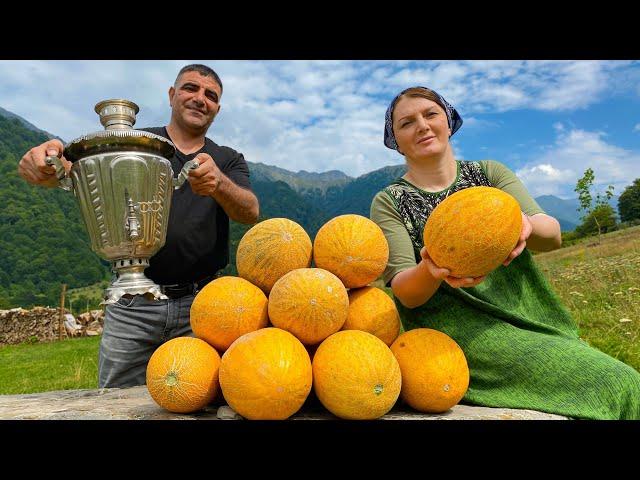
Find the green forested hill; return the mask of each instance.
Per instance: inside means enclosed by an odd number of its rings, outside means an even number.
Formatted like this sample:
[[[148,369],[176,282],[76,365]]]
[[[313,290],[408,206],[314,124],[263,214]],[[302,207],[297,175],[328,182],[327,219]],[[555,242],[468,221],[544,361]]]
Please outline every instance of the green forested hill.
[[[28,185],[17,173],[18,160],[30,148],[52,138],[50,134],[35,129],[18,116],[8,117],[0,113],[0,253],[0,309],[20,306],[26,308],[36,305],[58,305],[61,283],[67,283],[69,289],[93,284],[109,277],[108,264],[91,251],[89,240],[75,197],[71,194],[58,189],[48,189]],[[260,201],[261,211],[260,219],[286,217],[298,222],[309,234],[312,240],[319,227],[331,217],[315,204],[317,199],[304,193],[315,190],[318,196],[329,185],[341,186],[349,176],[329,172],[325,175],[300,173],[298,181],[294,181],[298,174],[274,167],[274,174],[269,174],[269,167],[260,165],[252,175],[253,188]],[[251,227],[231,222],[231,259],[227,272],[235,275],[235,253],[241,237]],[[316,179],[324,188],[312,189]],[[285,178],[290,184],[277,178]],[[301,188],[300,193],[293,188]]]
[[[260,221],[270,218],[276,218],[281,217],[288,218],[300,224],[313,240],[317,231],[328,218],[325,214],[312,204],[310,200],[304,197],[283,181],[277,181],[253,180],[252,185],[253,190],[259,200],[260,206]],[[224,272],[234,275],[238,273],[235,267],[235,255],[239,242],[244,234],[251,226],[231,222],[230,235],[230,263]]]
[[[353,213],[369,217],[371,201],[375,195],[392,181],[403,174],[406,170],[405,165],[396,165],[382,168],[361,176],[343,187],[333,187],[328,190],[327,194],[321,203],[322,209],[329,218],[346,213]]]
[[[272,165],[268,165],[261,163],[256,163],[248,161],[248,163],[253,181],[281,181],[285,183],[298,193],[307,196],[320,195],[324,194],[329,187],[345,185],[354,180],[342,172],[334,170],[320,173],[310,172],[302,170],[295,173],[285,169]]]
[[[74,195],[59,189],[48,189],[31,186],[18,176],[17,167],[20,158],[31,147],[49,139],[45,134],[26,128],[21,121],[0,115],[0,308],[8,308],[16,306],[55,305],[59,302],[60,284],[67,283],[70,288],[91,284],[105,278],[107,269],[90,249],[88,237]]]
[[[109,278],[108,264],[91,251],[88,236],[75,197],[71,194],[58,189],[48,189],[30,186],[17,175],[18,161],[28,149],[52,137],[20,117],[0,108],[0,309],[21,306],[26,308],[35,305],[57,305],[59,301],[60,283],[68,283],[68,289],[90,285]],[[355,178],[350,177],[339,171],[317,173],[301,171],[293,172],[274,166],[249,162],[253,188],[260,201],[260,220],[277,217],[286,217],[299,223],[313,240],[317,231],[326,221],[341,214],[352,213],[368,216],[371,200],[376,193],[406,171],[404,165],[388,166]],[[235,253],[241,237],[251,227],[231,222],[230,263],[225,273],[236,274]],[[548,213],[557,216],[552,207],[558,202],[549,204]]]

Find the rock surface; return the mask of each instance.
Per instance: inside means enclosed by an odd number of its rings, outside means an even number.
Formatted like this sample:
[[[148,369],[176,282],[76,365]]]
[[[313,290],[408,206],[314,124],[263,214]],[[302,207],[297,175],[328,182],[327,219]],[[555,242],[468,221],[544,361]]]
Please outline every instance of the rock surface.
[[[159,407],[151,398],[145,385],[127,388],[70,390],[18,395],[0,395],[0,420],[16,420],[20,419],[43,420],[105,420],[109,419],[124,420],[237,420],[243,418],[226,405],[211,405],[203,410],[192,414],[174,414]],[[395,408],[385,415],[381,420],[566,420],[566,417],[529,410],[481,407],[464,405],[457,405],[443,414],[426,414]],[[333,420],[338,419],[316,403],[309,401],[291,420]]]

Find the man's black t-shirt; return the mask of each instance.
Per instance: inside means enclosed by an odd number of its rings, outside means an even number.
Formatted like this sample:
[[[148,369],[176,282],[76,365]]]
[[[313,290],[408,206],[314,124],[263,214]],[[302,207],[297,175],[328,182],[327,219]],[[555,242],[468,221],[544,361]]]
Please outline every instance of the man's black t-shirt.
[[[145,269],[145,275],[158,284],[164,285],[199,281],[205,277],[213,275],[229,263],[229,217],[213,198],[194,194],[189,183],[185,181],[181,187],[173,192],[165,245],[150,259],[150,266]],[[200,153],[206,153],[210,155],[222,173],[239,186],[251,190],[248,166],[242,154],[228,147],[220,146],[205,137],[205,146],[197,152],[186,155],[176,149],[176,153],[170,160],[176,178],[184,164]],[[139,129],[170,139],[165,127],[151,127]]]

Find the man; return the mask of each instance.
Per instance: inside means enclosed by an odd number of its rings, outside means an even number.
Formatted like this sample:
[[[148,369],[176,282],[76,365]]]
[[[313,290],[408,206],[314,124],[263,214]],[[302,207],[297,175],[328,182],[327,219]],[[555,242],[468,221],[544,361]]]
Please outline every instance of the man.
[[[169,300],[152,300],[140,295],[126,295],[106,308],[99,357],[99,388],[124,387],[145,384],[146,366],[151,355],[161,343],[178,336],[193,335],[189,321],[190,308],[196,293],[229,263],[229,219],[246,224],[256,223],[259,213],[258,200],[251,190],[248,167],[242,154],[228,147],[219,146],[205,136],[219,110],[223,87],[219,76],[207,66],[195,64],[182,68],[168,94],[172,112],[168,126],[141,129],[170,139],[176,148],[175,156],[170,159],[174,172],[179,172],[186,161],[196,159],[200,166],[190,172],[188,178],[191,188],[181,188],[173,193],[165,245],[151,259],[145,274],[159,285]],[[58,185],[54,167],[45,165],[46,155],[55,155],[61,158],[68,173],[72,164],[63,158],[63,144],[58,140],[50,140],[26,153],[19,162],[19,173],[29,183],[49,187]]]

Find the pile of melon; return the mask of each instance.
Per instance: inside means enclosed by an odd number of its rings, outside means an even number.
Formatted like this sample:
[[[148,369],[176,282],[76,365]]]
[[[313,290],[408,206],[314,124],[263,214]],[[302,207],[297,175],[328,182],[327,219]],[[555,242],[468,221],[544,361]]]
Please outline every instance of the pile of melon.
[[[457,404],[465,394],[470,379],[465,354],[449,336],[424,327],[400,334],[400,318],[394,302],[385,290],[369,285],[380,277],[387,265],[389,250],[384,233],[373,221],[358,215],[342,215],[332,219],[320,228],[313,242],[300,224],[285,218],[266,219],[248,230],[239,243],[236,256],[238,277],[227,276],[213,280],[198,293],[191,307],[190,320],[195,337],[176,338],[165,343],[153,354],[147,368],[147,384],[150,395],[161,407],[174,412],[194,412],[215,401],[228,404],[235,412],[247,419],[286,419],[298,412],[313,392],[324,409],[343,419],[376,419],[390,411],[399,400],[422,412],[443,412]]]

